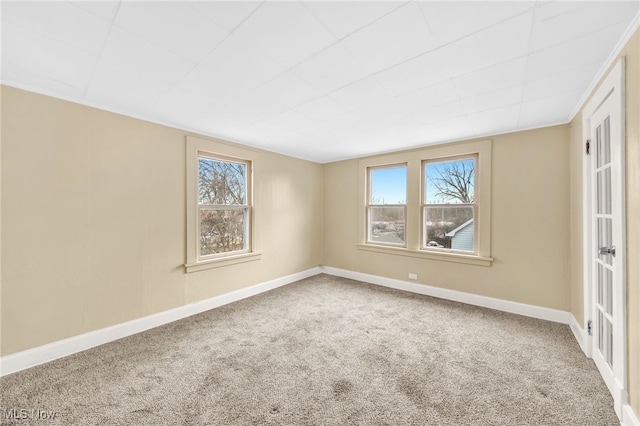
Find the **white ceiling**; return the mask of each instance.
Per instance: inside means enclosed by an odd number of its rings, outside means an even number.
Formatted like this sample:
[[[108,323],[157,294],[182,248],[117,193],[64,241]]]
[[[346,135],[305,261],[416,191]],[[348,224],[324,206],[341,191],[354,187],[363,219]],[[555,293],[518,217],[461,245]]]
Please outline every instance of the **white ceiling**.
[[[318,162],[325,162],[425,145],[563,123],[567,123],[631,24],[637,26],[640,0],[630,1],[534,1],[472,2],[392,1],[139,2],[2,2],[2,83],[209,135]]]

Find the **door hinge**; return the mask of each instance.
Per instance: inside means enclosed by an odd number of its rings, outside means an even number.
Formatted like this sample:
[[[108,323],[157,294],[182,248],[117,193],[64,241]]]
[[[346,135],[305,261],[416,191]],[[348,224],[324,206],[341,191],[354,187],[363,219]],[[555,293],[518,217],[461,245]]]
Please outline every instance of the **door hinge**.
[[[587,139],[586,144],[586,154],[589,155],[590,153],[590,141],[591,143],[590,139]]]
[[[587,325],[587,332],[590,337],[592,334],[592,320],[588,320]]]

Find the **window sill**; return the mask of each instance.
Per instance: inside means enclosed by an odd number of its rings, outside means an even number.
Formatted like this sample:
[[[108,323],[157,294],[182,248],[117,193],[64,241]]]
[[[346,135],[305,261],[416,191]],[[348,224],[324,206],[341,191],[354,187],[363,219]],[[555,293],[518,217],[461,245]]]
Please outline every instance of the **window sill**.
[[[380,246],[368,244],[357,244],[357,248],[360,250],[410,257],[425,259],[467,264],[481,266],[491,266],[494,258],[456,253],[441,252],[392,247],[388,246]]]
[[[223,267],[246,262],[260,260],[262,253],[258,252],[254,252],[250,253],[245,253],[237,255],[226,256],[213,259],[209,259],[187,264],[184,264],[186,273],[196,272],[208,269]]]

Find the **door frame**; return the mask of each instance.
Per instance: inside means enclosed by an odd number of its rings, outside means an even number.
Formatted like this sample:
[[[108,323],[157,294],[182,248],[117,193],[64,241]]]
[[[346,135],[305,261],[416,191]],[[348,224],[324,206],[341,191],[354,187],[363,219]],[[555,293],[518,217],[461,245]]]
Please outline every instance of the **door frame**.
[[[614,356],[613,383],[606,383],[614,399],[614,408],[618,417],[622,420],[622,410],[627,401],[627,332],[626,322],[627,318],[626,271],[626,220],[625,121],[625,58],[621,57],[586,105],[582,114],[582,131],[584,142],[591,137],[591,118],[605,102],[613,98],[612,106],[620,116],[620,121],[611,125],[620,125],[620,147],[613,149],[614,142],[612,139],[612,161],[619,170],[619,174],[612,174],[612,186],[614,182],[620,187],[620,194],[613,193],[612,202],[618,214],[613,218],[619,222],[620,240],[614,242],[616,249],[616,266],[619,283],[619,291],[613,296],[619,312],[615,312],[614,334],[621,336],[613,346]],[[585,150],[583,157],[583,272],[584,309],[583,330],[585,340],[584,349],[586,355],[592,359],[595,342],[595,330],[589,335],[588,325],[595,308],[593,295],[594,291],[593,255],[594,241],[592,182],[591,178],[593,153],[587,155]],[[595,140],[590,146],[595,149]]]

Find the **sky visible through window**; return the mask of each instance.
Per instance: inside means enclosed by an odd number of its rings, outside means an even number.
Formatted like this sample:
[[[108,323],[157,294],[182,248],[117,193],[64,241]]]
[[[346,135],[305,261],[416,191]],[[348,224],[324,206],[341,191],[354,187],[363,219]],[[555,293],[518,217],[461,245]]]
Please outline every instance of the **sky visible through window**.
[[[376,169],[371,169],[371,204],[406,204],[406,191],[407,171],[406,166],[393,167]]]
[[[371,170],[371,204],[406,204],[406,192],[407,170],[406,166],[394,166],[390,167]],[[453,165],[473,170],[475,166],[475,159],[463,159],[461,160],[427,163],[426,168],[426,203],[432,204],[447,203],[460,203],[460,201],[449,199],[445,200],[437,196],[439,191],[434,184],[432,179],[440,178]],[[473,189],[473,182],[469,187]]]

